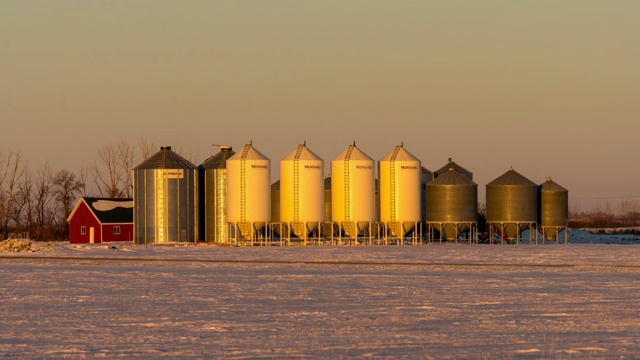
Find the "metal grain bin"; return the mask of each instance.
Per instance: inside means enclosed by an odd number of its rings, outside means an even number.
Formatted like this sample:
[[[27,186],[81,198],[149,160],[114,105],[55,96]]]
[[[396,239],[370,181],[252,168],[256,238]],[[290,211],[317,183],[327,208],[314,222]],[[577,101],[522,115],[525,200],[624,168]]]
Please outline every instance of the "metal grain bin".
[[[227,172],[226,167],[226,161],[235,154],[230,146],[221,146],[219,152],[206,159],[198,168],[200,176],[199,178],[200,188],[200,198],[199,202],[200,206],[200,235],[203,240],[209,243],[227,243],[226,216],[226,176]]]
[[[250,144],[246,144],[242,151],[237,153],[227,160],[227,221],[237,226],[240,234],[246,238],[252,238],[256,232],[264,228],[267,223],[271,221],[271,206],[270,175],[271,171],[270,160],[257,150]]]
[[[280,213],[280,180],[279,180],[271,184],[271,222],[275,224],[281,222]],[[278,225],[273,227],[273,230],[276,235],[280,236],[281,229],[280,225]]]
[[[434,173],[429,170],[423,166],[421,170],[421,192],[420,196],[421,202],[421,221],[424,222],[426,221],[426,187],[427,183],[428,183],[434,179]]]
[[[470,180],[473,181],[473,173],[461,166],[456,163],[451,159],[453,158],[449,158],[447,164],[442,167],[438,170],[434,172],[434,178],[436,178],[441,175],[446,173],[452,168],[457,172],[462,175],[466,177]]]
[[[421,219],[420,207],[421,203],[420,197],[421,161],[401,146],[396,146],[394,150],[379,161],[380,221],[388,228],[390,237],[403,237],[416,226]]]
[[[486,219],[488,223],[504,224],[504,235],[510,240],[515,239],[528,224],[533,223],[535,224],[537,220],[537,191],[538,185],[517,172],[512,168],[507,172],[486,185]]]
[[[376,221],[376,193],[375,162],[370,157],[360,150],[353,144],[331,162],[332,184],[332,220],[340,225],[347,237],[355,237],[370,226],[371,222]]]
[[[280,161],[280,180],[281,184],[280,199],[280,217],[282,222],[288,224],[293,234],[299,237],[304,238],[318,227],[324,219],[324,163],[322,159],[306,147],[306,143],[298,145],[296,149]]]
[[[542,228],[545,239],[550,240],[555,238],[558,233],[560,228],[564,228],[568,227],[569,214],[568,213],[568,190],[556,183],[549,177],[544,183],[539,186],[539,212],[538,225]]]
[[[430,182],[426,185],[426,195],[427,207],[426,221],[430,223],[438,223],[444,225],[444,233],[448,239],[456,239],[459,234],[469,230],[469,223],[476,223],[478,218],[477,209],[477,184],[467,178],[466,176],[459,173],[452,167],[449,171],[442,173],[435,179]]]
[[[332,221],[331,196],[331,176],[329,176],[324,179],[324,221],[326,222],[330,222]]]
[[[134,243],[139,244],[148,244],[174,242],[195,242],[198,238],[198,198],[197,167],[190,162],[171,150],[171,146],[161,147],[159,152],[155,154],[133,169],[134,197]]]

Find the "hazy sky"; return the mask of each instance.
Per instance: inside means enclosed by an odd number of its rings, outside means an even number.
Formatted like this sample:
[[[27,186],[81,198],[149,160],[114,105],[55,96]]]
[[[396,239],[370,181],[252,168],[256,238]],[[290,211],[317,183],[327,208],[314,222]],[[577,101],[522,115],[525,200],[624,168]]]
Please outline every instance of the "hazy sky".
[[[172,145],[197,164],[216,151],[210,144],[228,144],[237,149],[253,139],[254,146],[273,161],[273,180],[279,178],[277,163],[303,141],[325,161],[325,167],[352,142],[377,161],[401,142],[432,171],[444,165],[449,157],[473,172],[482,197],[485,185],[512,167],[538,184],[549,176],[570,190],[570,199],[632,197],[640,202],[640,2],[634,0],[608,1],[330,1],[285,1],[41,0],[0,0],[0,148],[20,148],[33,169],[47,160],[56,169],[76,170],[97,158],[96,149],[109,141],[149,139],[158,145]]]

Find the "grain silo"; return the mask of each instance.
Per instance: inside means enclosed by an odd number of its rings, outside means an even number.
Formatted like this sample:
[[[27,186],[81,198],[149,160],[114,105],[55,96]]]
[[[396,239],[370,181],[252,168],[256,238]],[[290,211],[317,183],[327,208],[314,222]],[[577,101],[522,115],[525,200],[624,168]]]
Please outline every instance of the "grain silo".
[[[463,175],[469,179],[469,180],[473,181],[473,173],[458,164],[451,159],[453,158],[449,158],[447,164],[442,167],[438,170],[434,172],[434,178],[436,178],[442,174],[446,173],[452,168],[457,172],[462,175]]]
[[[226,198],[226,176],[227,172],[226,167],[226,161],[235,154],[230,146],[220,146],[220,151],[205,160],[198,168],[200,175],[199,179],[200,187],[200,235],[203,240],[209,243],[227,243]]]
[[[421,202],[421,221],[424,223],[426,220],[426,187],[427,183],[428,183],[434,179],[434,173],[429,170],[423,166],[421,172],[421,192],[420,196]]]
[[[322,159],[306,147],[306,143],[300,145],[280,162],[280,221],[286,224],[294,235],[306,239],[309,233],[317,229],[324,218],[324,163]]]
[[[247,239],[254,239],[257,233],[263,230],[271,218],[270,164],[270,160],[257,150],[250,144],[246,144],[242,150],[227,160],[227,221],[236,232],[233,237],[238,240],[241,236]]]
[[[347,237],[354,238],[363,231],[370,229],[371,223],[376,220],[375,192],[375,163],[373,159],[357,148],[355,142],[331,162],[332,184],[332,221],[340,226]]]
[[[271,191],[271,223],[280,223],[280,180],[275,181],[277,182],[272,183],[270,187]]]
[[[198,194],[197,167],[190,162],[171,150],[171,146],[164,146],[158,152],[133,169],[134,201],[134,244],[153,244],[173,242],[195,242],[198,238]]]
[[[533,240],[537,218],[537,191],[538,185],[517,172],[512,167],[507,172],[486,185],[486,218],[490,236],[496,232],[503,240],[512,241],[515,239],[519,243],[521,231],[530,230],[530,241],[534,241]]]
[[[452,240],[456,241],[462,233],[471,232],[469,237],[472,241],[477,239],[477,221],[478,217],[477,208],[477,184],[458,172],[452,167],[449,171],[442,173],[435,179],[428,183],[426,187],[427,215],[427,228],[429,232],[430,239],[434,239],[435,231],[439,234],[441,240],[443,234],[447,240]]]
[[[385,236],[403,237],[418,225],[421,219],[421,200],[420,196],[421,188],[421,162],[402,146],[396,146],[393,151],[379,161],[379,183],[380,205],[380,219],[385,229]]]
[[[564,230],[564,240],[566,244],[568,240],[568,221],[569,217],[568,210],[568,190],[556,183],[549,177],[546,181],[538,187],[538,213],[538,225],[544,240],[554,240],[558,242],[560,232]]]

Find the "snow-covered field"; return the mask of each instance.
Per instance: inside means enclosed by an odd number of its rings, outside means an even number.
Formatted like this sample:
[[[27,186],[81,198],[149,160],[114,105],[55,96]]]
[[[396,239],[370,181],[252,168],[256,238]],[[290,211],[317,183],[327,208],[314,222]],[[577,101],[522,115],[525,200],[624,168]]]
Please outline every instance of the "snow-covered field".
[[[640,357],[640,245],[605,244],[639,242],[603,236],[572,234],[569,245],[459,245],[331,247],[327,246],[230,248],[210,246],[136,246],[129,244],[101,245],[33,244],[34,252],[0,253],[0,357],[15,358],[326,358],[527,359],[631,359]]]

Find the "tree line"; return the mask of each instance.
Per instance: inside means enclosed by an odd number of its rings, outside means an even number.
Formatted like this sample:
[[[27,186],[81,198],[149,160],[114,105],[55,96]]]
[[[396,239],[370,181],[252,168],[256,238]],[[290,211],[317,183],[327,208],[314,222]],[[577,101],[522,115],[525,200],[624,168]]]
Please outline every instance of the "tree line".
[[[586,211],[582,210],[580,203],[576,202],[571,204],[569,210],[569,228],[599,229],[606,228],[627,228],[640,227],[640,202],[629,199],[622,199],[616,207],[609,201],[603,203],[596,203],[591,209]]]
[[[137,145],[129,141],[108,142],[97,149],[97,158],[92,164],[83,166],[77,173],[64,168],[55,171],[48,162],[34,167],[24,158],[21,149],[0,149],[0,240],[11,238],[26,238],[34,240],[68,240],[68,229],[67,220],[79,197],[127,198],[132,197],[133,188],[132,179],[132,171],[135,164],[149,157],[157,151],[155,143],[142,139]]]

